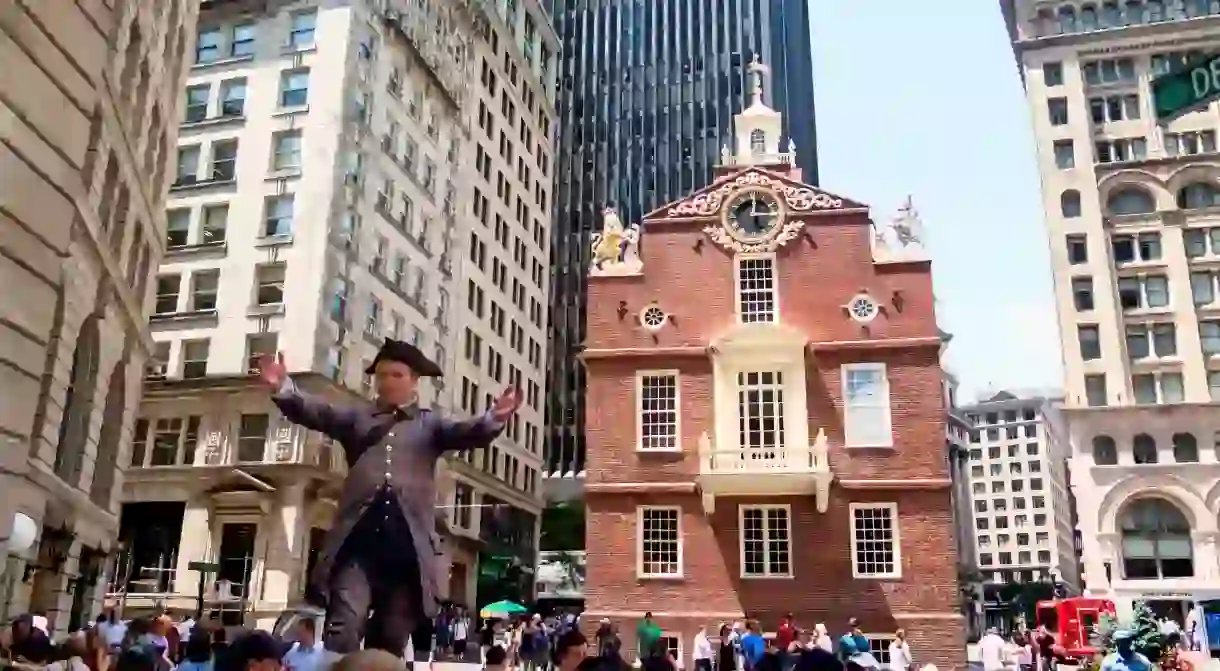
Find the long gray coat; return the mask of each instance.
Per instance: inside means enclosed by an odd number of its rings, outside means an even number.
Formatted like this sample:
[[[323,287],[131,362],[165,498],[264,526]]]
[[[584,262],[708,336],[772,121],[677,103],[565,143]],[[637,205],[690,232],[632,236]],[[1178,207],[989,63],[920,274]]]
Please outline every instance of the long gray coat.
[[[346,539],[384,483],[392,488],[410,528],[419,563],[423,615],[433,617],[438,609],[437,560],[440,540],[435,533],[436,501],[435,471],[438,459],[447,451],[472,449],[489,445],[504,427],[487,416],[464,421],[455,421],[414,405],[404,409],[409,418],[398,422],[394,411],[381,409],[371,403],[339,407],[301,392],[289,379],[272,399],[288,420],[331,437],[344,448],[349,470],[341,495],[335,521],[327,536],[310,580],[310,596],[329,602],[329,583],[335,560]]]

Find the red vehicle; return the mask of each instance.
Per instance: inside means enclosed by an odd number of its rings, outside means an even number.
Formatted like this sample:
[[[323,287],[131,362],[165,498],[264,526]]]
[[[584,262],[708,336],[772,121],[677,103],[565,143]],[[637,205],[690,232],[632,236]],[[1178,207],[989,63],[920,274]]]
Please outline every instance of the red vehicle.
[[[1036,620],[1039,627],[1043,626],[1055,636],[1057,647],[1061,647],[1069,658],[1089,660],[1093,658],[1100,644],[1098,629],[1100,618],[1104,613],[1114,616],[1116,612],[1114,602],[1105,599],[1086,597],[1069,597],[1071,598],[1040,601],[1036,603]]]

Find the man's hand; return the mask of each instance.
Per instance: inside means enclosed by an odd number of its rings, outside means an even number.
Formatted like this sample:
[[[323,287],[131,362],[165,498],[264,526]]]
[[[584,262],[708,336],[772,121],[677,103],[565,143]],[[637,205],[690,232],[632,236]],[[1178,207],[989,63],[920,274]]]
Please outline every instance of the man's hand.
[[[259,359],[258,363],[259,379],[273,392],[278,392],[283,383],[288,377],[287,369],[284,363],[282,353],[278,353],[273,357],[269,355],[264,355]]]
[[[519,389],[514,386],[510,386],[497,398],[491,407],[489,412],[493,420],[497,422],[503,423],[509,420],[519,407],[522,401],[522,395]]]

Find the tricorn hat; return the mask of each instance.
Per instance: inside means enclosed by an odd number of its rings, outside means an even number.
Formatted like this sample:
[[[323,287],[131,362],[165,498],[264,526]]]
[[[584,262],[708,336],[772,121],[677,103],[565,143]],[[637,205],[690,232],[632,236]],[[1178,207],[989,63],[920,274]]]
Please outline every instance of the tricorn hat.
[[[387,338],[374,359],[364,372],[368,374],[373,374],[378,363],[382,361],[393,361],[401,363],[411,368],[414,373],[421,377],[441,377],[443,373],[439,365],[431,360],[417,347],[407,342]]]

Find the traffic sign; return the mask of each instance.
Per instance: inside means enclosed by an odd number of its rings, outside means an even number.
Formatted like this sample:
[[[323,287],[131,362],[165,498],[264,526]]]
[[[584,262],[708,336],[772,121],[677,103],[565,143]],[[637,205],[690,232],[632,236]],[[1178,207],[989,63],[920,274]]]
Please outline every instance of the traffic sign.
[[[1151,80],[1151,88],[1155,112],[1158,121],[1165,122],[1189,112],[1220,97],[1220,52],[1195,61]]]
[[[216,563],[199,561],[193,561],[188,563],[188,570],[195,571],[202,573],[218,573],[220,569],[220,564]]]

